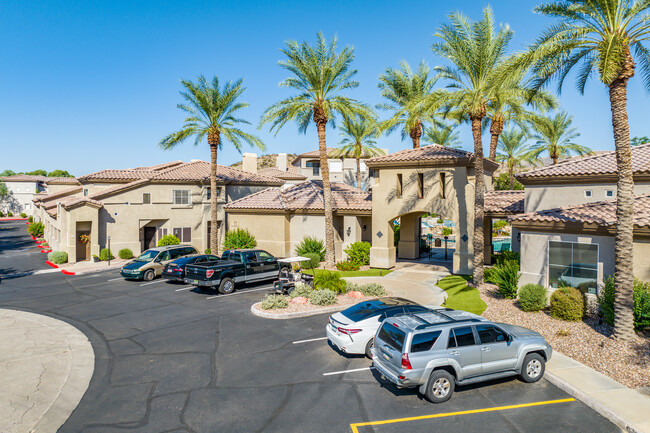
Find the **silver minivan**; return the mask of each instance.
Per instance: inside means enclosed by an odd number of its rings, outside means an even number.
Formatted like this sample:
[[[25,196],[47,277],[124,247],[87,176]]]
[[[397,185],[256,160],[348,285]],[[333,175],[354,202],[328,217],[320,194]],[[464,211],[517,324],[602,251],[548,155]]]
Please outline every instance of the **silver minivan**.
[[[538,333],[522,327],[500,323],[493,323],[471,313],[448,309],[439,309],[428,312],[404,315],[384,320],[375,337],[372,352],[374,365],[381,375],[401,388],[417,388],[432,403],[441,403],[451,398],[456,385],[464,385],[518,375],[526,382],[536,382],[544,375],[545,363],[552,357],[552,349],[549,343]]]

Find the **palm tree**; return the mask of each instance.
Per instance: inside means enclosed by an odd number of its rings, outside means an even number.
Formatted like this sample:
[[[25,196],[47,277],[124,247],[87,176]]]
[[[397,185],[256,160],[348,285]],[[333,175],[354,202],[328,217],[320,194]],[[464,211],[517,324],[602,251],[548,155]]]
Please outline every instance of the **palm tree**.
[[[181,129],[170,134],[160,141],[159,146],[167,151],[193,135],[195,147],[207,136],[211,157],[210,174],[211,210],[210,250],[214,253],[218,252],[219,246],[218,226],[217,189],[216,181],[217,175],[217,153],[222,147],[222,136],[241,152],[242,144],[245,143],[263,150],[265,146],[259,138],[240,129],[238,125],[251,123],[245,120],[236,117],[241,109],[248,107],[247,103],[240,101],[240,97],[245,89],[242,85],[242,78],[234,82],[227,81],[221,88],[217,75],[210,84],[202,74],[196,82],[181,80],[182,86],[186,89],[180,93],[187,102],[176,106],[188,114]]]
[[[459,12],[450,15],[451,24],[443,24],[435,36],[443,40],[432,45],[432,52],[450,61],[452,65],[436,68],[442,78],[446,79],[450,82],[447,104],[457,113],[452,117],[459,118],[468,117],[471,123],[474,142],[475,194],[474,228],[473,233],[473,263],[474,267],[473,280],[476,286],[483,284],[484,250],[484,238],[483,234],[484,218],[484,193],[485,187],[483,161],[482,122],[487,113],[489,104],[495,99],[499,84],[503,79],[502,67],[505,63],[505,55],[508,44],[513,36],[513,31],[506,25],[502,25],[496,33],[492,10],[488,7],[483,10],[483,17],[481,21],[473,22]]]
[[[431,104],[421,104],[427,98],[431,99],[433,88],[437,79],[429,77],[430,68],[422,61],[414,73],[406,61],[401,61],[399,70],[388,67],[379,78],[378,86],[381,90],[381,95],[390,102],[378,104],[378,108],[394,112],[391,118],[381,123],[381,130],[390,133],[402,126],[402,139],[410,136],[414,149],[419,147],[423,129],[427,124],[432,125],[436,124]]]
[[[341,147],[332,153],[332,156],[351,158],[356,158],[357,178],[357,188],[361,188],[361,173],[360,160],[363,156],[367,158],[374,156],[383,155],[384,151],[376,147],[377,125],[375,119],[371,118],[357,116],[357,118],[345,118],[341,130],[341,135],[343,138],[340,143]]]
[[[321,32],[317,34],[317,43],[313,46],[306,42],[287,41],[285,48],[280,51],[288,58],[279,62],[280,66],[289,72],[290,76],[280,83],[280,86],[293,88],[297,91],[296,95],[278,102],[266,109],[261,119],[260,126],[270,123],[270,129],[278,131],[289,121],[296,120],[300,132],[305,133],[312,120],[316,124],[318,135],[321,173],[322,171],[326,243],[326,266],[330,267],[334,265],[335,259],[332,202],[326,147],[326,126],[329,121],[333,126],[336,114],[346,118],[351,118],[355,116],[368,117],[372,115],[368,107],[358,101],[342,95],[343,91],[359,86],[353,78],[358,72],[350,67],[354,58],[354,48],[347,46],[338,54],[336,36],[328,44]]]
[[[457,124],[450,125],[434,126],[425,129],[424,138],[426,142],[453,148],[459,148],[461,143],[458,131],[456,131]]]
[[[576,128],[571,127],[573,117],[564,112],[559,112],[554,117],[536,116],[531,116],[528,120],[535,132],[532,138],[537,140],[536,144],[532,146],[531,150],[535,157],[539,157],[542,153],[547,152],[553,164],[557,164],[560,159],[574,154],[581,155],[590,154],[593,152],[588,147],[577,144],[571,141],[580,136]]]
[[[535,11],[544,15],[559,18],[559,22],[548,28],[532,46],[525,56],[526,60],[532,62],[532,70],[536,77],[535,88],[540,88],[557,77],[559,91],[568,73],[580,62],[581,66],[577,73],[577,89],[583,94],[588,77],[596,74],[608,88],[616,153],[618,177],[617,188],[617,229],[615,239],[615,337],[626,342],[634,337],[633,324],[633,231],[634,189],[627,107],[627,83],[635,74],[635,57],[639,64],[646,89],[650,91],[650,51],[642,44],[650,39],[650,20],[647,12],[650,7],[650,2],[646,0],[558,0],[538,6]]]
[[[531,153],[530,148],[526,142],[528,138],[526,131],[513,129],[504,131],[500,136],[497,152],[496,161],[506,164],[510,181],[510,189],[514,190],[515,176],[514,178],[515,171],[522,168],[526,164],[527,166],[536,165],[536,159]]]

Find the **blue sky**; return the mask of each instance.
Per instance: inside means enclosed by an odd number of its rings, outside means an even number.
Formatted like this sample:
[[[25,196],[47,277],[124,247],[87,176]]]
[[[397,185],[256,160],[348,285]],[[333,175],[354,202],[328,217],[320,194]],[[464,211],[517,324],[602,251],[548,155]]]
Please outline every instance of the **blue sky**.
[[[369,2],[343,1],[314,2],[194,1],[28,1],[0,2],[0,170],[64,169],[79,175],[106,168],[122,168],[155,164],[172,160],[209,159],[207,143],[195,148],[190,141],[169,152],[158,149],[160,139],[180,126],[184,115],[175,106],[181,101],[179,80],[217,75],[223,80],[242,78],[247,89],[243,97],[251,106],[241,114],[253,123],[247,130],[257,133],[267,145],[267,153],[285,152],[298,153],[317,148],[315,128],[301,136],[294,125],[288,125],[276,135],[256,129],[262,111],[272,103],[290,94],[277,84],[287,75],[277,64],[285,39],[314,40],[317,31],[338,35],[341,45],[354,45],[360,86],[349,94],[373,106],[381,101],[376,79],[388,66],[396,67],[402,59],[414,65],[424,59],[431,67],[442,61],[431,53],[433,34],[450,12],[459,10],[474,19],[480,18],[481,9],[489,3],[476,1],[415,1],[398,3],[381,0]],[[574,124],[582,135],[577,141],[598,150],[614,149],[606,87],[594,79],[581,97],[570,80],[560,96],[561,107],[574,115]],[[497,20],[510,25],[515,32],[512,50],[522,49],[552,21],[531,12],[537,1],[521,0],[499,0],[492,3]],[[632,136],[650,135],[647,119],[648,98],[637,75],[630,83],[628,106]],[[379,145],[395,151],[411,147],[398,133],[380,138]],[[220,163],[229,164],[242,158],[227,142],[219,156]],[[472,149],[469,125],[461,125],[463,148]],[[338,131],[328,129],[328,145],[338,144]]]

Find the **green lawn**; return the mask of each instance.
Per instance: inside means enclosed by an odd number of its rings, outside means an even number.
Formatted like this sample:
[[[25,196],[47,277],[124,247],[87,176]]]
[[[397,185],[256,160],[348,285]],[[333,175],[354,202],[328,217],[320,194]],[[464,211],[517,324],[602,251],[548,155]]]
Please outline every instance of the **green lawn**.
[[[392,270],[380,269],[374,268],[370,268],[372,269],[361,271],[331,271],[338,273],[342,277],[361,277],[368,276],[366,277],[381,276],[385,276],[392,272]],[[308,269],[304,269],[303,273],[312,275],[312,270]],[[325,270],[319,269],[315,269],[316,274],[320,273],[325,272]]]
[[[444,305],[449,308],[466,311],[479,315],[483,313],[487,306],[484,301],[480,298],[480,293],[476,288],[472,288],[467,285],[467,280],[471,277],[467,276],[450,275],[440,280],[436,285],[447,292],[448,296]]]

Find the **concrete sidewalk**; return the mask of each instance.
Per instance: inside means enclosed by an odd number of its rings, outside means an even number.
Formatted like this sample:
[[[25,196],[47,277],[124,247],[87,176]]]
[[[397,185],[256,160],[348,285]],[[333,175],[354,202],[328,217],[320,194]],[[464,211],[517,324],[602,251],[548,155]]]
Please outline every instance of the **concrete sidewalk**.
[[[650,433],[650,397],[635,390],[628,388],[604,375],[558,352],[554,352],[553,356],[546,366],[545,378],[549,381],[589,406],[626,431],[637,433]]]
[[[74,327],[64,322],[45,316],[16,310],[0,309],[0,391],[0,431],[8,433],[25,433],[56,432],[76,407],[86,391],[94,369],[94,352],[86,336]]]

